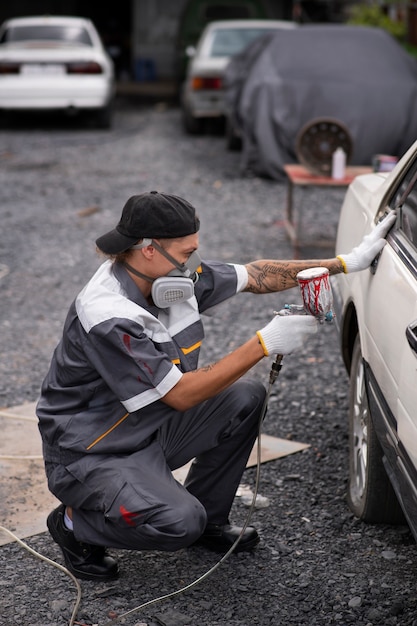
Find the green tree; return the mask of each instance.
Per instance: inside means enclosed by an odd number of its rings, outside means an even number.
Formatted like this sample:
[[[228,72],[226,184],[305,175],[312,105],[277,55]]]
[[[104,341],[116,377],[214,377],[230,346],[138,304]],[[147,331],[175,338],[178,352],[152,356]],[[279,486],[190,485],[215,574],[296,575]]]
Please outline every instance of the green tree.
[[[407,28],[404,22],[391,19],[384,11],[382,6],[375,2],[371,4],[363,4],[363,3],[355,5],[351,8],[351,15],[347,23],[357,25],[376,27],[378,27],[386,31],[403,43],[406,37]]]

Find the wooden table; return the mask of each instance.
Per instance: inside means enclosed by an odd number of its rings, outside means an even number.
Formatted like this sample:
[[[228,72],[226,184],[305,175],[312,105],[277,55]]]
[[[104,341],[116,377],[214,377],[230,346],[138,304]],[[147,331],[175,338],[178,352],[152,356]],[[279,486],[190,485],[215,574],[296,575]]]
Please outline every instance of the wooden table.
[[[347,166],[344,178],[340,179],[335,179],[331,177],[318,175],[314,174],[302,165],[296,164],[286,164],[284,169],[288,179],[286,209],[286,213],[284,223],[288,236],[293,245],[295,254],[296,255],[301,244],[300,236],[301,224],[301,209],[298,210],[299,216],[298,222],[294,221],[293,206],[293,194],[295,185],[305,187],[311,186],[324,187],[347,187],[357,175],[370,173],[373,171],[372,167],[362,166]],[[312,244],[315,242],[308,242]]]

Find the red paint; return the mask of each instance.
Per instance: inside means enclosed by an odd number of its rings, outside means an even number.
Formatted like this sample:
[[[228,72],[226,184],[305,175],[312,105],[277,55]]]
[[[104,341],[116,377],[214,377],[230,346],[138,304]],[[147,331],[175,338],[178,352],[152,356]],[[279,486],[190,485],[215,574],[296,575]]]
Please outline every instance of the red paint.
[[[141,362],[141,363],[145,369],[147,369],[151,376],[152,374],[153,376],[153,372],[151,368],[146,362],[142,361]]]
[[[123,505],[120,505],[119,512],[120,510],[121,515],[124,520],[128,525],[133,527],[136,525],[134,521],[134,518],[139,516],[140,515],[136,512],[131,512],[126,509]]]
[[[128,351],[131,352],[131,339],[130,335],[126,334],[124,334],[123,337],[123,342]]]
[[[304,279],[299,279],[299,283],[301,290],[305,309],[314,316],[316,316],[327,312],[330,289],[329,275],[326,273],[320,276]]]
[[[123,334],[123,342],[125,346],[129,353],[132,353],[131,342],[131,336],[127,334]],[[137,361],[142,365],[144,369],[148,370],[149,374],[153,377],[153,372],[150,366],[145,362],[141,360]],[[139,376],[138,378],[139,382],[141,380]]]

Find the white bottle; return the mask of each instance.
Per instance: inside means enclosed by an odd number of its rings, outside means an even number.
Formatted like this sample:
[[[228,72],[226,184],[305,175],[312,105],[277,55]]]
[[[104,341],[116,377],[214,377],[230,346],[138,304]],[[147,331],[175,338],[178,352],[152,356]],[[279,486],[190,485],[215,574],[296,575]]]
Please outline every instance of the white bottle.
[[[331,175],[333,179],[339,180],[345,178],[346,160],[346,154],[342,147],[338,147],[335,151],[332,156],[332,168]]]

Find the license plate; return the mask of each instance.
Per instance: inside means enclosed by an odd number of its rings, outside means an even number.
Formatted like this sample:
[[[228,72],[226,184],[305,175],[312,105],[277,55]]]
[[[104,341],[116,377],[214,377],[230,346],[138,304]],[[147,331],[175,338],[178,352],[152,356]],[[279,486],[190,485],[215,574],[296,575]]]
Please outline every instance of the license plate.
[[[28,64],[22,65],[21,70],[21,74],[28,75],[61,75],[65,74],[65,66],[60,64],[34,64]]]

